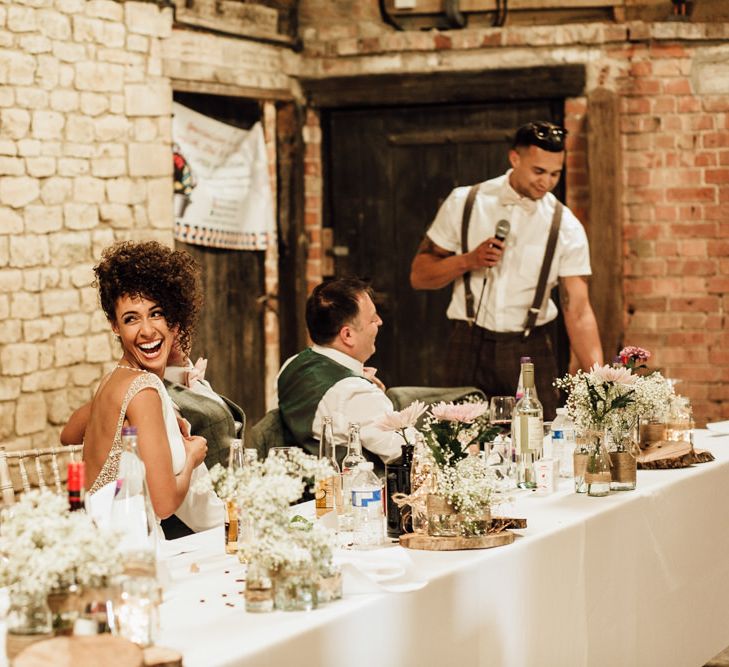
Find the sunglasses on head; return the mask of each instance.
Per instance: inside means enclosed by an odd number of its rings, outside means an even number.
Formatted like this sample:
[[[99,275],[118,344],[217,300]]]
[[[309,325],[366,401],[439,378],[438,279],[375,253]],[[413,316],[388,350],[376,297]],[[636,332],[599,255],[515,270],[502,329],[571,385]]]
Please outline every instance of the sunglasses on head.
[[[538,123],[530,123],[529,129],[535,137],[541,140],[554,141],[563,141],[566,134],[566,130],[558,126]]]

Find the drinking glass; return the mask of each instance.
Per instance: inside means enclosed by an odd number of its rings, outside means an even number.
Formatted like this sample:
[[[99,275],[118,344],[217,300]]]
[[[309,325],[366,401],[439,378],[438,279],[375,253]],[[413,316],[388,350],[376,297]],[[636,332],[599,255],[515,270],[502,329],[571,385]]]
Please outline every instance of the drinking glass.
[[[502,462],[499,467],[504,477],[509,477],[513,472],[513,456],[512,445],[510,436],[511,432],[512,415],[516,399],[512,396],[494,396],[490,398],[489,413],[489,420],[492,425],[499,428],[500,432],[491,444],[488,460],[493,460],[497,452],[502,458]]]

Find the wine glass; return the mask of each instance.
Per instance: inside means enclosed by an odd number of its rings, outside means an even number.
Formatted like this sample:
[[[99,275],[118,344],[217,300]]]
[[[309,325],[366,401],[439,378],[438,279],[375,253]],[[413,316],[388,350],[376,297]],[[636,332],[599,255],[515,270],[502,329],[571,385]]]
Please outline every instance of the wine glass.
[[[512,396],[494,396],[490,398],[489,413],[489,420],[492,425],[499,428],[500,432],[492,444],[491,449],[492,452],[498,452],[502,458],[502,462],[501,469],[504,476],[508,477],[512,471],[512,445],[510,437],[512,420],[512,415],[515,404],[515,398]]]
[[[512,415],[515,405],[515,398],[512,396],[494,396],[490,398],[489,415],[489,420],[492,425],[497,426],[500,430],[500,435],[504,438],[509,436],[511,429]]]

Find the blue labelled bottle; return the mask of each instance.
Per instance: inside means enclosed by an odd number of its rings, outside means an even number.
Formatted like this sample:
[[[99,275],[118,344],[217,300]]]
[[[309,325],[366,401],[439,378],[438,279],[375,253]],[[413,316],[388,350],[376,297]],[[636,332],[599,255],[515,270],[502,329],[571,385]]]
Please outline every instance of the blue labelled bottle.
[[[384,521],[382,497],[382,486],[379,478],[374,474],[372,462],[362,462],[358,467],[352,483],[351,497],[352,501],[353,525],[353,543],[355,548],[366,549],[379,547],[384,542]]]

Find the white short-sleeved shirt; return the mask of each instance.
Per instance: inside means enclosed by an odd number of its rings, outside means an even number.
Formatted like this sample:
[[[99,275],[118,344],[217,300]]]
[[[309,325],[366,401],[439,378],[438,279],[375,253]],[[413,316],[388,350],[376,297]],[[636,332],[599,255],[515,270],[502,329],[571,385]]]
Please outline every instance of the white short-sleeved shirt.
[[[468,251],[472,250],[485,239],[494,236],[496,225],[502,219],[509,221],[511,226],[501,261],[491,269],[476,320],[477,324],[489,330],[501,332],[522,331],[528,310],[532,305],[557,199],[550,193],[535,201],[520,197],[509,185],[510,169],[506,174],[481,184],[473,206],[468,233]],[[591,275],[588,241],[583,226],[568,208],[564,206],[558,239],[547,283],[546,296],[562,277]],[[437,246],[456,254],[461,254],[461,230],[463,210],[470,187],[455,188],[443,203],[426,234]],[[463,280],[460,276],[455,282],[447,316],[451,319],[467,320]],[[551,299],[546,297],[536,321],[537,326],[547,323],[557,317],[557,307]],[[474,295],[474,310],[478,305],[486,272],[482,270],[471,273],[471,290]],[[519,200],[524,204],[513,203]]]

